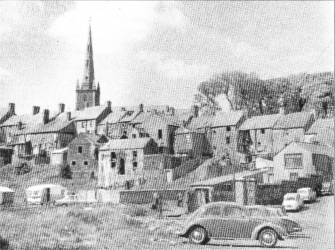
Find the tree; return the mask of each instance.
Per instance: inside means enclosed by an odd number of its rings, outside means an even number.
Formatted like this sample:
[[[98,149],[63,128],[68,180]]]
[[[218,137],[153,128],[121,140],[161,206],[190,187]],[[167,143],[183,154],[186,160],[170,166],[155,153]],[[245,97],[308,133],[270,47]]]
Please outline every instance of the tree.
[[[61,164],[60,167],[60,177],[66,179],[71,179],[72,177],[72,172],[70,167],[69,164]]]
[[[230,105],[230,110],[239,110],[252,108],[258,110],[259,113],[263,113],[265,103],[263,99],[266,89],[264,83],[257,75],[235,71],[233,72],[225,72],[215,75],[207,81],[201,83],[198,87],[199,92],[195,97],[195,102],[197,102],[202,110],[208,113],[214,113],[219,110],[221,110],[221,108],[217,102],[216,97],[222,94],[224,95]]]

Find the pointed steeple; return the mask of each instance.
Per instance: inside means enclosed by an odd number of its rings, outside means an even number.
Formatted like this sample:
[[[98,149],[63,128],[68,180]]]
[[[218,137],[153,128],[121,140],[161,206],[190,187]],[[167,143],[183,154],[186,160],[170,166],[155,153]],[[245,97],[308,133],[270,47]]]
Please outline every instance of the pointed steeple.
[[[92,41],[91,28],[91,20],[89,23],[89,29],[88,40],[86,50],[86,57],[85,62],[83,79],[82,84],[82,88],[83,90],[87,89],[91,89],[93,88],[94,78],[94,72],[93,53]]]

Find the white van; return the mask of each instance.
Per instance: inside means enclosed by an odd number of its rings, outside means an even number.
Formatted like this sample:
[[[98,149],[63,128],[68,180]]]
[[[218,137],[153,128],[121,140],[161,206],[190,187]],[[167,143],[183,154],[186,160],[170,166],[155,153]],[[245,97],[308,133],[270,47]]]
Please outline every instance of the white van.
[[[41,204],[44,202],[47,202],[52,203],[56,200],[61,199],[66,196],[68,191],[65,187],[59,185],[51,184],[41,184],[43,185],[38,185],[30,187],[26,189],[26,200],[28,204]],[[43,202],[42,198],[43,195],[45,195],[45,199]]]

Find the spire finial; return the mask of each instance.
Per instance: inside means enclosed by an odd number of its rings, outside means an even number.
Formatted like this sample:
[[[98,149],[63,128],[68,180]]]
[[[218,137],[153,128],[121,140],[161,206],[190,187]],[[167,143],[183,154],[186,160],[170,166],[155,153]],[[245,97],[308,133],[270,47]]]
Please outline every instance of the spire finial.
[[[83,81],[82,85],[83,89],[91,89],[93,88],[94,78],[94,72],[93,53],[92,39],[91,28],[91,16],[89,19],[89,20],[88,43],[87,41],[86,54],[85,65],[84,72]]]

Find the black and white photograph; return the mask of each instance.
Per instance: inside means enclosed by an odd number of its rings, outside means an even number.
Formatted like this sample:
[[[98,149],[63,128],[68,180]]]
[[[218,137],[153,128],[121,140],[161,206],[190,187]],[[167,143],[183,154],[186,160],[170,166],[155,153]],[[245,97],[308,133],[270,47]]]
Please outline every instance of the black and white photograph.
[[[335,107],[334,60],[334,1],[0,1],[0,250],[168,250],[172,249],[207,250],[231,249],[252,250],[272,249],[303,250],[334,250],[334,156],[335,152],[334,131]]]

